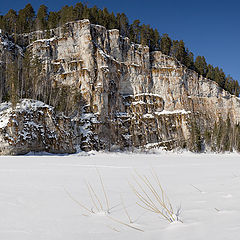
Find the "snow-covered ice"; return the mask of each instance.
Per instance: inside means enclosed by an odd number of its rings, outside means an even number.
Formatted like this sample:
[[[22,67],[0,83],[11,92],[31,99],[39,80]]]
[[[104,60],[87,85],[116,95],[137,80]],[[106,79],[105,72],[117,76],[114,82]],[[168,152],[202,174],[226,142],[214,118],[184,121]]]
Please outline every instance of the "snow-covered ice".
[[[98,153],[93,152],[62,156],[50,155],[34,155],[11,157],[0,157],[0,239],[9,240],[77,240],[82,239],[87,240],[94,239],[115,240],[122,239],[141,240],[145,239],[178,240],[201,240],[205,239],[218,240],[235,240],[239,238],[240,232],[240,154],[224,154],[160,153],[156,154]],[[175,222],[170,224],[159,216],[139,207],[136,203],[137,199],[129,184],[134,182],[135,169],[139,174],[150,175],[152,168],[156,172],[174,208],[181,206],[181,213],[180,218],[183,222]],[[90,213],[80,205],[83,205],[91,210],[95,210],[85,182],[90,184],[102,202],[103,208],[96,214]],[[109,214],[106,210],[106,203],[97,171],[100,172],[110,207]],[[134,223],[129,223],[126,210]]]

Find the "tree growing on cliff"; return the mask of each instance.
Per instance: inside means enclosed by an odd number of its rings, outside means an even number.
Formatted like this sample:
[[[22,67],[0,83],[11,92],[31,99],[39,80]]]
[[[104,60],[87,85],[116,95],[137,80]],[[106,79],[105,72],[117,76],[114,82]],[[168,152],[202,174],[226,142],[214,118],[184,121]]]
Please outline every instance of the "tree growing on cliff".
[[[216,67],[214,70],[214,80],[218,83],[220,87],[224,88],[226,79],[225,73],[224,73],[223,69]]]
[[[232,152],[233,150],[233,130],[229,116],[228,117],[225,122],[225,128],[222,130],[223,132],[222,142],[222,146],[221,150],[224,152],[228,151]]]
[[[195,118],[193,121],[192,119],[191,128],[192,126],[191,131],[191,138],[190,147],[191,151],[196,152],[201,152],[202,150],[202,139],[201,135],[200,128],[197,123]]]
[[[154,50],[158,50],[159,52],[160,48],[160,35],[157,29],[155,29],[154,32]]]
[[[45,33],[45,38],[50,38],[50,29],[65,25],[66,22],[87,18],[90,19],[91,23],[99,24],[109,29],[115,28],[119,30],[121,35],[125,37],[129,37],[132,42],[149,46],[150,51],[161,50],[164,54],[175,57],[188,68],[195,70],[200,74],[215,81],[224,89],[237,96],[240,94],[240,87],[238,81],[233,79],[231,76],[226,76],[223,70],[208,64],[203,56],[198,56],[194,62],[194,58],[193,53],[187,49],[183,41],[173,40],[166,34],[162,34],[161,38],[156,28],[155,30],[149,25],[141,24],[139,20],[135,20],[131,25],[129,22],[127,16],[123,13],[114,14],[109,12],[107,8],[101,10],[96,6],[90,7],[86,4],[78,3],[74,6],[64,6],[59,12],[50,12],[48,16],[47,6],[41,5],[36,16],[31,4],[28,4],[22,9],[18,13],[12,9],[4,16],[0,16],[0,28],[3,29],[16,38],[18,33],[26,33],[37,30],[47,30]],[[23,95],[23,89],[21,88],[21,95]],[[24,85],[26,83],[21,83],[20,86]],[[64,27],[65,30],[68,29]]]
[[[170,55],[171,48],[172,44],[172,40],[171,39],[168,35],[169,34],[163,34],[162,38],[161,36],[160,45],[160,49],[164,54],[169,55]]]
[[[129,21],[127,17],[124,13],[118,13],[116,19],[117,17],[117,21],[118,27],[120,31],[120,36],[121,34],[124,38],[125,37],[129,36]]]
[[[238,81],[236,80],[234,80],[233,83],[234,87],[233,88],[232,94],[237,95],[235,96],[239,96],[240,94],[240,86]]]
[[[115,16],[113,12],[112,12],[110,16],[109,17],[109,29],[117,29],[118,26],[116,17]]]
[[[108,8],[104,8],[102,11],[102,20],[103,26],[104,26],[108,29],[109,29],[110,21],[110,15],[107,9]]]
[[[183,64],[187,67],[193,69],[194,69],[194,58],[193,53],[189,51],[189,50],[185,48],[185,42],[184,44],[183,40],[179,40],[181,41],[173,41],[173,43],[171,47],[171,51],[170,55],[174,57]]]
[[[62,25],[68,22],[70,22],[74,20],[74,10],[72,6],[69,6],[68,5],[64,6],[59,12],[60,20],[60,25]]]
[[[94,24],[98,24],[99,19],[98,14],[98,10],[97,6],[92,7],[89,11],[89,18],[90,22]],[[110,28],[108,24],[109,30]],[[110,17],[109,15],[108,17]]]
[[[84,17],[83,16],[84,5],[80,2],[76,4],[73,10],[74,18],[76,20],[80,20]]]
[[[140,20],[136,19],[138,20],[134,20],[134,22],[130,25],[129,32],[129,36],[131,41],[136,43],[140,43],[140,35],[141,31]]]
[[[144,45],[148,45],[150,48],[151,43],[150,45],[150,26],[148,25],[143,24],[141,27],[140,34],[140,44],[144,46]]]
[[[235,125],[234,132],[235,133],[234,135],[235,141],[235,145],[234,143],[235,148],[239,153],[240,151],[240,124],[239,123]]]
[[[204,56],[197,56],[195,62],[194,67],[195,65],[195,70],[201,75],[205,77],[206,77],[207,73],[207,64]]]
[[[86,6],[88,5],[84,5],[82,16],[82,19],[89,19],[90,17],[90,11],[88,7]]]
[[[186,53],[184,61],[185,66],[190,69],[194,70],[195,69],[194,64],[194,54],[190,51],[188,50],[190,49],[186,49]]]
[[[17,21],[18,15],[17,17],[17,12],[12,9],[10,9],[7,14],[3,17],[4,26],[4,30],[10,34],[13,34],[15,31]]]
[[[4,29],[5,28],[4,19],[3,21],[4,16],[0,15],[0,29]]]
[[[35,30],[35,12],[31,4],[27,4],[23,10],[22,8],[19,12],[18,17],[18,23],[17,21],[18,28],[18,32],[21,33],[28,33]]]
[[[12,60],[10,56],[7,61],[6,67],[7,79],[7,84],[9,89],[9,93],[10,99],[9,99],[12,104],[13,109],[15,109],[16,106],[19,98],[18,89],[19,91],[18,76],[18,64],[17,59]]]
[[[23,61],[23,65],[22,78],[25,80],[22,82],[21,93],[21,97],[24,98],[31,98],[31,92],[32,94],[31,88],[32,90],[31,79],[30,75],[31,76],[30,72],[31,66],[32,52],[27,49],[25,53],[25,55]]]
[[[215,79],[215,74],[214,67],[210,64],[208,64],[207,71],[206,79],[207,78],[213,80]]]
[[[39,8],[38,13],[37,11],[36,25],[36,29],[39,30],[45,30],[47,28],[48,16],[48,9],[45,5],[41,5]]]
[[[43,73],[42,69],[43,65],[40,58],[38,56],[34,56],[31,61],[31,71],[32,89],[32,98],[38,100],[39,98],[39,97],[43,91],[42,87],[43,87],[42,77],[41,79],[41,77]]]
[[[22,73],[24,81],[22,85],[22,91],[21,96],[25,98],[30,98],[38,100],[45,94],[47,93],[45,88],[45,82],[43,82],[43,73],[44,73],[43,69],[43,65],[39,57],[37,56],[33,56],[31,51],[26,50],[25,57],[23,61],[23,73]],[[46,100],[46,98],[44,99],[40,99],[42,100]]]
[[[55,12],[49,12],[48,20],[47,23],[47,27],[50,29],[57,28],[59,26],[59,22],[60,18],[59,13]]]

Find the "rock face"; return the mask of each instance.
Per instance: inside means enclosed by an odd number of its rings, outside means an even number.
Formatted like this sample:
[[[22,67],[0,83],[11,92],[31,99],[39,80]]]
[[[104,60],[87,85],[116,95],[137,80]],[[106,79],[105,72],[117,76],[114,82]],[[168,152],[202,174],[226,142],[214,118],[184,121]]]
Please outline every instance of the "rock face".
[[[15,58],[14,57],[18,58],[19,62],[21,62],[24,52],[23,54],[23,49],[19,46],[15,44],[5,35],[4,34],[0,28],[0,102],[2,102],[8,100],[4,98],[4,97],[9,90],[8,91],[9,86],[7,86],[7,82],[6,84],[7,78],[6,74],[7,68],[7,63],[8,63]]]
[[[45,151],[51,153],[75,153],[74,139],[70,119],[65,117],[57,118],[54,113],[53,108],[39,101],[25,99],[18,103],[15,109],[12,109],[11,103],[2,103],[0,106],[0,155],[10,155],[25,154],[31,151]]]
[[[53,89],[58,93],[58,88],[67,87],[67,97],[56,94],[49,103],[55,107],[61,103],[66,107],[63,113],[69,116],[72,120],[75,143],[79,144],[85,150],[105,148],[109,149],[113,148],[165,146],[169,149],[177,147],[185,147],[191,149],[196,133],[200,134],[201,145],[207,145],[203,135],[207,131],[212,132],[217,123],[230,119],[232,127],[240,123],[240,100],[219,87],[214,81],[204,78],[181,64],[174,58],[164,55],[160,51],[150,52],[148,47],[132,43],[128,39],[120,36],[118,30],[106,30],[103,26],[92,25],[87,19],[69,23],[62,27],[43,32],[36,32],[19,37],[19,42],[41,60],[47,74],[44,81],[50,81]]]

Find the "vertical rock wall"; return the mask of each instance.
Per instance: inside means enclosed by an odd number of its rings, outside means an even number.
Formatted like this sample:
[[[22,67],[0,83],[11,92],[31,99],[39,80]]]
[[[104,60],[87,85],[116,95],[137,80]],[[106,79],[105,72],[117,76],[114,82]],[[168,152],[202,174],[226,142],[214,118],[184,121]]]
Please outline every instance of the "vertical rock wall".
[[[121,148],[135,146],[139,147],[164,146],[168,148],[179,147],[190,147],[189,143],[193,130],[193,123],[197,123],[202,134],[207,128],[212,129],[216,122],[230,118],[233,125],[240,122],[240,100],[219,87],[215,82],[204,78],[181,64],[174,58],[164,55],[160,51],[150,52],[148,47],[137,44],[131,43],[128,38],[124,38],[120,35],[118,30],[110,30],[98,25],[92,25],[87,19],[69,23],[62,27],[43,32],[37,32],[19,37],[19,41],[36,56],[40,58],[45,68],[45,72],[49,74],[44,81],[50,81],[52,88],[56,90],[49,103],[55,107],[63,102],[68,105],[69,110],[63,113],[72,118],[75,125],[74,129],[78,144],[82,144],[82,149],[88,149],[111,148],[114,144]],[[58,87],[67,87],[67,99],[58,95]]]

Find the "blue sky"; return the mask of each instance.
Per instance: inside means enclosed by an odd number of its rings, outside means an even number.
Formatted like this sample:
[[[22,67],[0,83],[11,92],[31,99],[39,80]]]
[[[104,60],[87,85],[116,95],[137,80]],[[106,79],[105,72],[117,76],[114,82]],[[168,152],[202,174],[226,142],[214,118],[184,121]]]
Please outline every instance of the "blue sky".
[[[89,6],[97,5],[100,8],[107,7],[110,12],[125,12],[131,22],[138,18],[143,24],[149,24],[153,27],[158,29],[160,33],[168,33],[172,39],[184,40],[188,48],[193,52],[195,56],[202,55],[206,57],[207,62],[220,67],[224,70],[226,74],[231,74],[234,79],[240,80],[240,62],[239,58],[240,52],[240,1],[230,0],[214,1],[216,0],[162,0],[123,0],[119,1],[109,0],[88,0]],[[36,11],[41,4],[47,5],[50,10],[58,10],[65,5],[73,5],[80,1],[68,0],[33,0],[29,1],[21,0],[9,0],[1,2],[0,9],[1,14],[4,14],[11,8],[18,10],[24,7],[29,2],[32,4]]]

